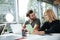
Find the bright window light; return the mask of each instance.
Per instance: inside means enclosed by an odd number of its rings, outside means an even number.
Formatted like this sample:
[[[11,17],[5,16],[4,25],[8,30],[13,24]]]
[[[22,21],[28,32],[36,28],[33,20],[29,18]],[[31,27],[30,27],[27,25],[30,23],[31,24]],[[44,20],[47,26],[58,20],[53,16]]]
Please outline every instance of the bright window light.
[[[46,3],[44,2],[42,2],[43,11],[43,15],[44,15]]]
[[[26,18],[26,16],[27,8],[29,0],[21,0],[17,1],[19,2],[19,17],[27,19]]]
[[[11,13],[7,13],[6,16],[6,21],[9,22],[13,22],[14,18],[14,17]]]

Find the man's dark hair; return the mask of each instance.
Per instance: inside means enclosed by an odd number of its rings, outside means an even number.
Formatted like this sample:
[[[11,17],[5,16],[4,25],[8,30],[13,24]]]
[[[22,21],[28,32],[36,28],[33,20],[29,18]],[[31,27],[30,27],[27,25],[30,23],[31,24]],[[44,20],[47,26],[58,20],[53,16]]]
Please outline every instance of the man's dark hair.
[[[33,11],[34,10],[29,10],[26,15],[26,17],[29,17],[31,13],[32,15]]]

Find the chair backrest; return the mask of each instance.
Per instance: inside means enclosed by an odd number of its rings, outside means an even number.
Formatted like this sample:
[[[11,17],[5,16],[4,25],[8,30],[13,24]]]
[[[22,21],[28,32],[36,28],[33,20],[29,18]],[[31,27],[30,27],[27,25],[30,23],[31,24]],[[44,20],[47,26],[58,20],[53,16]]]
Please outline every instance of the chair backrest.
[[[14,33],[21,33],[22,26],[20,25],[22,24],[12,24],[10,25],[13,32]]]
[[[4,30],[5,25],[0,25],[0,36]]]

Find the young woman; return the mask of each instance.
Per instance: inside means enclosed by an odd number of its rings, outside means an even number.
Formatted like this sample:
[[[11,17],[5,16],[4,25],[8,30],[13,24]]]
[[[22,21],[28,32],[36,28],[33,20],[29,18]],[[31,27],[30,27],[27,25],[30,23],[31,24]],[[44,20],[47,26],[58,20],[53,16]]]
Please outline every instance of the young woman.
[[[56,33],[60,33],[60,22],[56,17],[54,13],[51,9],[47,9],[44,14],[45,21],[40,30],[40,31],[35,30],[34,33],[35,34],[43,34]]]

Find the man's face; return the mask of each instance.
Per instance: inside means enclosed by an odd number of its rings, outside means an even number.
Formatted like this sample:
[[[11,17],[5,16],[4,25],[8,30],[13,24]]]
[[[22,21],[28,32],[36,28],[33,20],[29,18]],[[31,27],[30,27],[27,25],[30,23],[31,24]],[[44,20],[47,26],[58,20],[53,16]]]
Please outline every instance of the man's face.
[[[32,14],[28,14],[30,15],[29,18],[33,20],[33,19],[37,18],[36,17],[34,13],[30,13]]]

